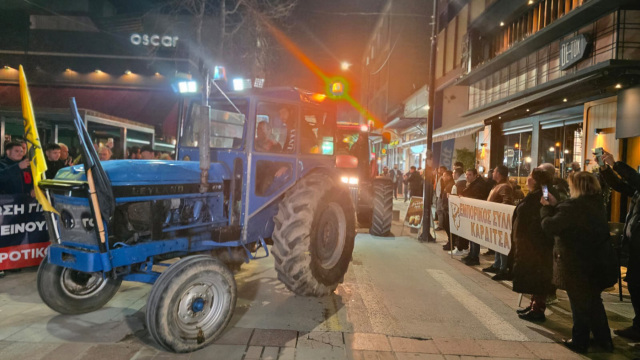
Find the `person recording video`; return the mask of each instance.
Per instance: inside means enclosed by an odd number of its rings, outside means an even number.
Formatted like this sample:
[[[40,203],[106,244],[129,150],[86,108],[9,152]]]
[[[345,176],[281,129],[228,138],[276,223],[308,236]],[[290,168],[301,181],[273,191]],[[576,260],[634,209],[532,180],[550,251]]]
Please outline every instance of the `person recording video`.
[[[622,236],[622,242],[623,252],[628,251],[629,257],[627,268],[627,273],[625,280],[627,283],[635,315],[632,326],[623,329],[613,330],[616,335],[632,340],[640,341],[640,272],[638,261],[640,254],[640,174],[624,162],[615,160],[612,154],[603,150],[602,148],[598,148],[595,153],[596,159],[600,166],[600,173],[606,182],[611,188],[620,193],[631,198],[629,210],[627,214]]]

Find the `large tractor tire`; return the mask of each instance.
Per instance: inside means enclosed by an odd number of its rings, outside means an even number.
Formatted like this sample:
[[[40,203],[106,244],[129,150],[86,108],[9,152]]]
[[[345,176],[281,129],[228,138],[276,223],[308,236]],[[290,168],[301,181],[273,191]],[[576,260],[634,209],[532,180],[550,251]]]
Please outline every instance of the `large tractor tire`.
[[[220,336],[228,324],[234,312],[237,296],[237,289],[235,280],[231,271],[219,260],[206,255],[195,255],[186,257],[173,264],[159,276],[154,284],[147,300],[146,323],[149,333],[158,344],[167,350],[179,353],[195,351],[208,345]]]
[[[117,292],[122,282],[121,278],[113,279],[109,277],[103,277],[103,272],[89,273],[82,272],[51,264],[45,256],[38,269],[37,276],[37,286],[38,292],[43,302],[52,309],[62,314],[81,314],[91,312],[102,308]]]
[[[330,176],[322,173],[313,173],[302,179],[286,193],[275,219],[275,228],[272,236],[274,243],[272,250],[275,260],[275,268],[279,278],[287,288],[296,294],[306,296],[324,296],[332,293],[343,280],[351,259],[355,235],[355,212],[347,189]]]
[[[376,178],[373,183],[373,190],[372,217],[372,221],[369,233],[375,236],[386,236],[390,234],[392,222],[393,210],[393,195],[394,185],[390,179],[386,178]]]

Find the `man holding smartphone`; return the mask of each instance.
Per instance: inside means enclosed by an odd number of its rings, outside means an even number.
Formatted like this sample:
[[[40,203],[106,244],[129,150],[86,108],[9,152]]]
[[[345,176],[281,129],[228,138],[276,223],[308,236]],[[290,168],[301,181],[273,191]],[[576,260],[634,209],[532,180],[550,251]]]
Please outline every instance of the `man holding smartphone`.
[[[606,183],[613,189],[631,198],[629,210],[627,214],[622,236],[622,247],[628,251],[629,257],[627,267],[627,274],[625,278],[627,284],[635,314],[632,326],[623,329],[613,330],[616,335],[635,341],[640,341],[640,270],[639,266],[640,252],[640,174],[624,162],[619,161],[615,161],[613,155],[600,148],[595,153],[597,162],[602,164],[600,167],[600,172]]]

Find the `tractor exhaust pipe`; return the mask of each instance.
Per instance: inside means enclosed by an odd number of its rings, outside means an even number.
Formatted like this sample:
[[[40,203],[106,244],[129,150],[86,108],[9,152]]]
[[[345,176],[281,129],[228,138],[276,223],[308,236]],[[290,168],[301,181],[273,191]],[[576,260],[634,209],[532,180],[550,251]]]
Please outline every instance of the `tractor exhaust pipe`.
[[[199,109],[200,112],[198,118],[200,121],[198,141],[199,154],[200,168],[201,172],[200,181],[200,187],[199,189],[200,193],[206,193],[208,190],[208,175],[210,167],[210,151],[209,147],[210,141],[210,106],[200,106]]]

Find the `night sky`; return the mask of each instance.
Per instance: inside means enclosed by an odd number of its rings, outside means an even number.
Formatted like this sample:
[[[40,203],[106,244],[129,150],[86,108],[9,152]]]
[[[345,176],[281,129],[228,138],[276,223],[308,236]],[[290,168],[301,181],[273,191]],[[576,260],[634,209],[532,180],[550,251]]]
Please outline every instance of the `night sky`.
[[[301,50],[329,76],[341,75],[352,83],[352,93],[357,93],[357,86],[360,67],[360,60],[371,31],[378,17],[378,13],[387,0],[299,0],[292,16],[286,20],[282,29]],[[271,81],[264,85],[268,87],[277,86],[296,86],[315,91],[324,91],[324,83],[283,48],[279,47],[276,50],[276,62],[270,75]],[[119,13],[141,13],[164,2],[160,0],[144,0],[140,1],[120,0],[111,0]],[[340,70],[340,61],[347,61],[353,65],[347,73]]]
[[[360,62],[364,48],[380,11],[386,0],[324,0],[320,1],[306,0],[299,0],[299,4],[290,20],[291,25],[287,32],[291,38],[301,49],[312,60],[329,76],[339,75],[348,79],[352,85],[352,90],[357,92],[357,86],[360,69]],[[279,65],[275,69],[280,74],[287,74],[283,79],[294,85],[311,90],[324,91],[324,85],[322,81],[287,52],[283,50],[280,55]],[[353,65],[346,73],[340,69],[340,61],[347,61]]]

